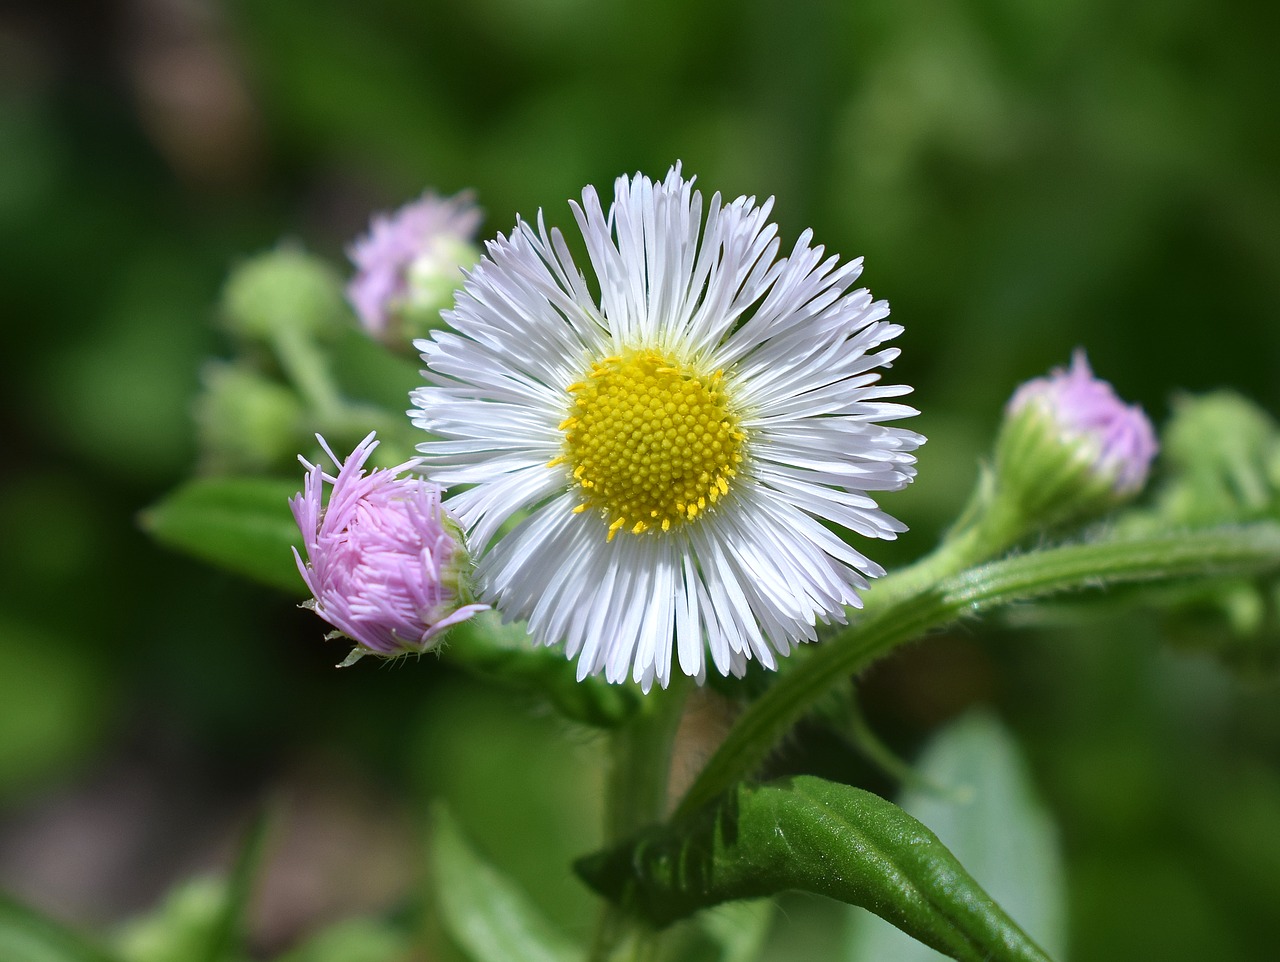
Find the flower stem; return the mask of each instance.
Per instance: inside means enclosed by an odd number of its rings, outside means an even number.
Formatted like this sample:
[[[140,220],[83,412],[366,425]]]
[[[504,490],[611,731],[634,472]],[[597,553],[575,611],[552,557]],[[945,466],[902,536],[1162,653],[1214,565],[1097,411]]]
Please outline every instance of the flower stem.
[[[340,416],[345,403],[333,380],[327,358],[304,332],[293,326],[288,326],[275,331],[272,340],[273,350],[287,378],[320,420],[326,422]]]
[[[635,716],[612,735],[606,784],[605,843],[609,845],[628,837],[647,825],[661,821],[667,813],[669,776],[674,740],[688,691],[687,679],[680,675],[668,689],[650,693]],[[602,910],[589,958],[594,962],[647,962],[658,957],[658,934],[623,907],[608,903]]]
[[[967,615],[1053,594],[1126,583],[1163,582],[1280,570],[1280,523],[1260,522],[1253,524],[1066,545],[1027,553],[978,566],[933,580],[943,566],[934,555],[884,580],[867,594],[866,607],[854,623],[798,661],[765,694],[746,709],[677,807],[675,818],[694,811],[749,774],[796,721],[822,696],[892,648]]]
[[[647,825],[661,821],[666,814],[668,781],[674,739],[688,692],[687,680],[683,675],[673,681],[669,688],[652,692],[645,698],[634,719],[613,733],[607,785],[605,828],[607,841],[622,840]]]

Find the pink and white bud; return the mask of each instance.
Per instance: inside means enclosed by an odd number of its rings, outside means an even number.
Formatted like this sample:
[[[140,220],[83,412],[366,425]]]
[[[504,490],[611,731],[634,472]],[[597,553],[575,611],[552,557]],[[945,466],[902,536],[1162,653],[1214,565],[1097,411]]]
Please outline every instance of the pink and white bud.
[[[1010,399],[996,450],[996,474],[1002,498],[1026,521],[1046,526],[1103,512],[1136,495],[1143,488],[1158,447],[1155,431],[1140,406],[1123,403],[1110,384],[1093,376],[1083,350],[1075,351],[1070,369],[1060,369],[1022,384]]]
[[[344,665],[367,653],[388,656],[428,651],[440,642],[443,631],[489,606],[469,603],[467,576],[469,561],[459,530],[442,508],[440,487],[414,475],[400,476],[418,465],[414,460],[395,467],[364,472],[364,465],[378,443],[371,432],[342,463],[321,437],[317,439],[339,470],[335,476],[300,458],[307,471],[303,491],[288,502],[303,536],[306,560],[294,549],[299,570],[314,598],[305,605],[358,645]],[[326,484],[330,488],[327,504],[323,496]]]
[[[1030,404],[1039,405],[1057,423],[1064,444],[1087,446],[1096,473],[1110,478],[1114,492],[1120,496],[1136,493],[1143,487],[1158,446],[1153,426],[1139,405],[1124,404],[1110,384],[1093,376],[1083,349],[1076,349],[1069,369],[1055,369],[1048,377],[1033,379],[1020,386],[1007,405],[1011,417]]]
[[[480,254],[474,242],[482,215],[467,192],[447,199],[430,192],[390,214],[373,216],[369,231],[354,243],[347,253],[358,271],[347,287],[347,296],[367,333],[391,346],[408,348],[410,341],[441,325],[439,312],[452,306],[454,292],[464,281],[463,270],[477,263]]]

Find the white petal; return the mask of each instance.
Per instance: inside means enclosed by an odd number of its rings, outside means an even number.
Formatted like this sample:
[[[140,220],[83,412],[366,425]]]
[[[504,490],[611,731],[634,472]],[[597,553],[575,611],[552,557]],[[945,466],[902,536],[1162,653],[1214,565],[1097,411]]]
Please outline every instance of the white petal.
[[[437,480],[460,486],[447,502],[469,532],[482,595],[511,619],[524,619],[540,644],[563,644],[582,677],[602,672],[608,680],[668,685],[672,664],[701,681],[709,663],[723,674],[742,675],[752,659],[770,668],[797,643],[815,640],[817,622],[839,621],[880,568],[820,522],[829,520],[868,537],[890,538],[905,527],[884,513],[869,492],[897,490],[915,475],[913,451],[924,438],[886,423],[914,415],[914,409],[892,401],[910,389],[878,380],[899,352],[884,345],[903,330],[866,289],[853,289],[863,264],[829,255],[805,231],[783,259],[769,200],[704,198],[675,166],[660,184],[639,176],[619,178],[607,209],[591,187],[570,207],[584,242],[592,281],[578,268],[560,231],[547,228],[542,213],[486,245],[486,257],[470,272],[448,319],[454,328],[419,344],[428,365],[426,386],[413,393],[412,421],[433,436],[421,444],[422,467]],[[573,405],[567,389],[601,359],[631,347],[649,347],[707,374],[723,369],[725,390],[746,434],[743,462],[729,492],[694,520],[608,540],[608,525],[596,510],[572,513],[583,498],[567,467],[547,467],[566,450],[560,425]],[[499,538],[503,524],[523,510],[529,515]]]

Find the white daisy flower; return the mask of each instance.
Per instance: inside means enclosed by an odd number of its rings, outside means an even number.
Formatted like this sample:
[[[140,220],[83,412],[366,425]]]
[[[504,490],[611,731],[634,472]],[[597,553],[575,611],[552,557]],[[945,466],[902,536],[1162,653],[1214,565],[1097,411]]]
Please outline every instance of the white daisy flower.
[[[491,241],[446,318],[454,329],[416,342],[428,365],[426,386],[414,391],[412,419],[436,438],[418,446],[437,483],[464,486],[447,504],[469,534],[481,594],[545,645],[563,643],[581,678],[603,672],[608,681],[668,685],[674,652],[682,672],[703,681],[709,660],[719,673],[741,675],[752,658],[770,668],[798,642],[816,640],[816,622],[840,621],[881,568],[822,524],[827,521],[867,537],[892,538],[906,527],[881,511],[868,492],[898,490],[912,479],[920,434],[883,424],[918,413],[890,400],[911,389],[878,384],[879,374],[900,352],[881,346],[902,331],[866,289],[849,290],[861,272],[861,259],[841,265],[804,231],[789,256],[778,258],[777,228],[767,220],[772,204],[744,197],[723,205],[717,192],[707,205],[676,165],[660,185],[640,175],[619,178],[607,213],[591,186],[573,207],[593,276],[579,270],[560,231],[520,220],[511,235]],[[518,524],[498,538],[500,527],[518,516]]]

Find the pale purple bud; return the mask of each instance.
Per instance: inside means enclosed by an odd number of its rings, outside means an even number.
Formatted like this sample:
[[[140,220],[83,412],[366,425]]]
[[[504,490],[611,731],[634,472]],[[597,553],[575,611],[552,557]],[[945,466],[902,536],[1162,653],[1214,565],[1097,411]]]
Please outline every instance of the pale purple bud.
[[[1055,369],[1048,377],[1033,379],[1019,387],[1009,402],[1007,412],[1011,418],[1030,405],[1035,405],[1052,418],[1065,445],[1084,445],[1092,462],[1094,476],[1107,479],[1114,493],[1121,497],[1137,493],[1144,484],[1158,447],[1154,428],[1140,406],[1126,404],[1118,397],[1110,384],[1093,376],[1083,349],[1076,349],[1069,369]]]
[[[307,561],[293,549],[300,573],[315,599],[306,605],[359,646],[347,663],[360,654],[395,655],[432,649],[443,631],[489,606],[466,603],[468,559],[457,527],[442,509],[440,487],[416,476],[399,476],[418,465],[416,461],[365,473],[363,466],[378,443],[371,432],[342,464],[321,437],[317,439],[339,470],[335,476],[300,458],[307,471],[302,492],[289,501],[302,535]],[[326,483],[330,488],[327,504],[323,496]]]
[[[367,332],[381,341],[393,343],[421,335],[428,326],[438,326],[439,310],[450,307],[452,292],[463,283],[462,269],[471,267],[480,255],[473,242],[482,217],[469,192],[445,199],[430,192],[392,213],[373,216],[368,233],[356,240],[347,253],[358,271],[347,287],[347,296]],[[401,330],[407,325],[412,328],[414,316],[422,318],[422,330]]]

